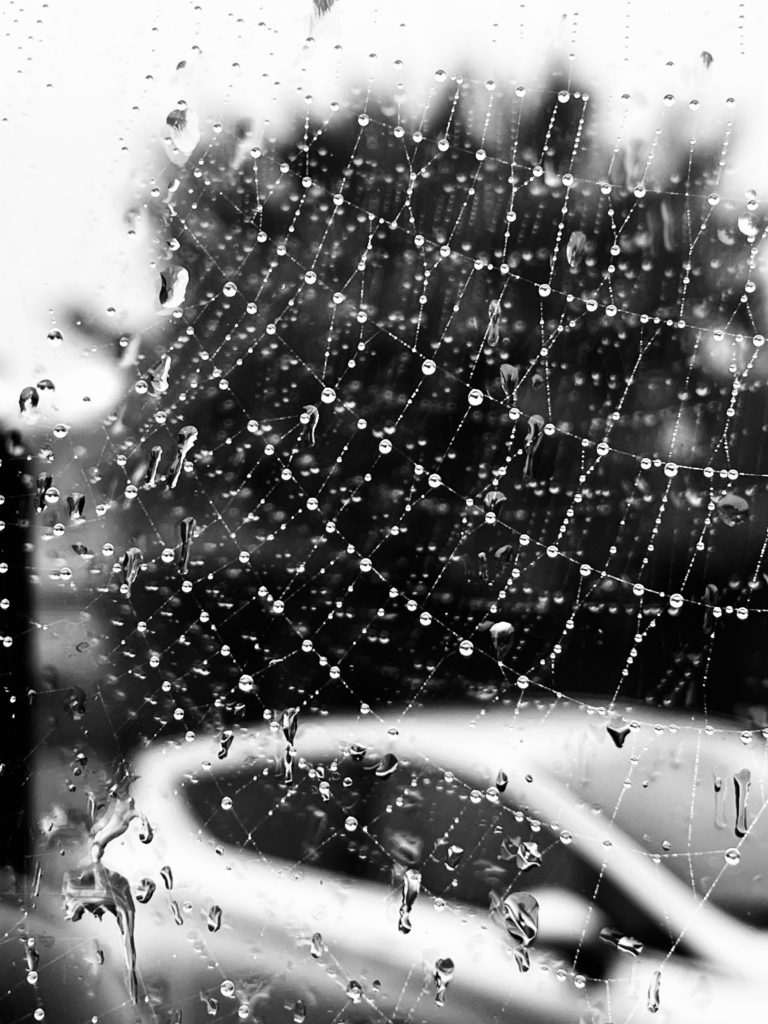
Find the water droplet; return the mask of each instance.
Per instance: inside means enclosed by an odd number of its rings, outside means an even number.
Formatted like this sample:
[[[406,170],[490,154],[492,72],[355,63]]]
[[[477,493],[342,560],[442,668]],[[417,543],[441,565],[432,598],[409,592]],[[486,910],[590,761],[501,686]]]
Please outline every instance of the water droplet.
[[[749,769],[742,769],[734,774],[733,778],[735,791],[736,811],[735,834],[740,838],[746,835],[748,831],[747,814],[747,803],[751,780],[751,774]]]
[[[360,1003],[363,995],[362,987],[359,982],[355,980],[351,980],[348,984],[346,991],[347,997],[354,1003]]]
[[[653,971],[649,983],[646,1005],[649,1012],[654,1013],[658,1012],[660,1005],[660,987],[661,973],[658,969]]]
[[[616,719],[607,724],[606,729],[617,748],[622,748],[627,737],[631,731],[629,725],[621,719]]]
[[[396,754],[389,753],[383,756],[375,768],[375,776],[382,778],[386,778],[393,774],[399,763]]]
[[[632,956],[639,956],[643,951],[643,945],[638,940],[626,935],[617,929],[606,927],[601,929],[600,934],[601,940]]]
[[[402,894],[398,922],[398,929],[403,933],[410,933],[412,926],[410,915],[421,886],[421,874],[417,869],[409,868],[403,873]]]
[[[137,901],[143,904],[149,903],[156,889],[156,883],[151,879],[145,877],[138,883],[136,897]]]
[[[732,493],[725,493],[716,503],[716,509],[718,517],[723,524],[730,527],[734,527],[747,521],[749,517],[749,506],[746,500],[739,495]]]
[[[435,1003],[439,1006],[444,1006],[447,987],[453,977],[455,968],[453,960],[449,958],[440,958],[435,962],[433,975],[436,987],[435,994]]]
[[[134,1003],[138,1002],[139,997],[138,980],[136,972],[136,954],[134,934],[135,912],[129,884],[126,878],[117,872],[106,868],[100,862],[95,862],[78,875],[68,872],[64,875],[62,891],[66,919],[78,922],[86,911],[100,918],[106,910],[116,918],[122,938],[124,960],[127,972],[129,993]]]

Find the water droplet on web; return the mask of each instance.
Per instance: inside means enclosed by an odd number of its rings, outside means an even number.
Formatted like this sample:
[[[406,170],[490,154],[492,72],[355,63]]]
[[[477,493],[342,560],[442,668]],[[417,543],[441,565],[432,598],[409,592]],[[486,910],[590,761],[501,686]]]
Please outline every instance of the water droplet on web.
[[[627,737],[631,731],[630,726],[621,719],[616,718],[606,725],[606,730],[616,746],[622,748]]]
[[[321,397],[321,401],[326,404],[331,404],[335,402],[336,398],[336,393],[334,389],[330,387],[326,387],[322,390]]]
[[[445,859],[446,868],[450,871],[455,871],[459,864],[464,854],[464,848],[455,844],[451,844],[446,850]]]
[[[57,349],[63,342],[63,334],[57,329],[53,329],[47,333],[47,339],[50,346]]]
[[[363,989],[359,982],[355,980],[351,980],[348,984],[346,991],[347,997],[354,1003],[360,1003],[363,996]]]
[[[617,929],[608,927],[603,927],[600,932],[600,939],[631,956],[639,956],[643,951],[643,944],[630,936],[626,935]]]
[[[235,994],[235,986],[233,982],[227,979],[222,982],[220,986],[220,991],[223,996],[227,998],[234,998]]]
[[[735,848],[730,848],[725,851],[724,858],[726,863],[730,866],[735,866],[739,864],[741,858],[739,850]]]

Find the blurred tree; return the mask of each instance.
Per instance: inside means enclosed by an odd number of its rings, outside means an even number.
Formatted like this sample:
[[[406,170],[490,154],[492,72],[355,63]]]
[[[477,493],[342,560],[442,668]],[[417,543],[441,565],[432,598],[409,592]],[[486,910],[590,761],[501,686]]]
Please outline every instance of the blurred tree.
[[[105,479],[108,496],[125,508],[126,546],[140,549],[145,566],[128,594],[113,596],[127,625],[131,705],[138,680],[152,699],[129,727],[138,735],[223,719],[224,710],[259,715],[264,707],[420,701],[431,696],[510,697],[527,679],[551,692],[588,692],[720,710],[763,696],[768,676],[760,651],[761,615],[712,610],[765,605],[761,558],[768,517],[762,437],[768,428],[761,375],[744,373],[734,407],[734,374],[748,369],[751,330],[742,335],[744,254],[707,202],[720,170],[713,151],[635,189],[630,162],[600,151],[586,102],[575,92],[525,98],[498,93],[492,118],[480,123],[475,85],[451,81],[414,123],[402,122],[398,104],[360,92],[323,121],[297,119],[294,130],[257,145],[247,121],[221,132],[182,169],[170,168],[152,208],[164,255],[163,302],[181,267],[189,276],[185,299],[167,329],[167,363],[155,352],[139,358],[139,382],[112,435],[121,459]],[[165,486],[180,429],[197,429],[192,472]],[[720,374],[708,353],[713,323],[725,326],[737,370]],[[192,528],[188,576],[179,570],[180,523],[191,516]],[[513,627],[501,660],[491,625],[499,620]],[[148,486],[150,452],[162,447],[162,470]],[[123,497],[127,480],[140,489],[141,501]]]

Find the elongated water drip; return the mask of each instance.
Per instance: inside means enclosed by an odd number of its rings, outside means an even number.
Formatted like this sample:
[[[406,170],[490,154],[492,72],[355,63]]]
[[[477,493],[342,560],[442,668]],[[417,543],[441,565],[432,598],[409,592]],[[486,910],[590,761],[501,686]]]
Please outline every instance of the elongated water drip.
[[[75,492],[67,498],[67,505],[70,519],[74,521],[82,519],[85,505],[85,495]]]
[[[716,828],[723,829],[727,827],[725,816],[725,794],[723,788],[723,783],[721,775],[713,774],[713,786],[715,798],[715,807],[714,824]]]
[[[113,791],[110,795],[109,801],[100,814],[94,821],[90,829],[93,844],[92,855],[95,861],[100,861],[109,842],[125,833],[130,823],[137,815],[135,810],[133,798],[127,794],[123,794]]]
[[[162,307],[168,309],[178,309],[183,303],[186,296],[186,291],[189,281],[189,272],[184,268],[171,267],[160,274],[161,281],[159,293],[159,302]]]
[[[46,492],[52,487],[52,477],[44,473],[38,474],[36,490],[36,507],[38,512],[42,512],[46,506]]]
[[[306,441],[311,447],[315,445],[316,437],[316,430],[319,420],[319,410],[317,406],[313,405],[306,405],[300,417],[300,422],[304,428],[304,434]]]
[[[499,371],[501,387],[507,400],[512,401],[514,390],[519,381],[519,367],[506,363],[502,363]]]
[[[657,969],[652,974],[649,983],[647,998],[647,1008],[649,1012],[654,1013],[658,1012],[660,1005],[660,988],[661,972]]]
[[[143,559],[143,555],[141,551],[138,547],[131,547],[126,551],[121,563],[123,576],[123,580],[127,588],[127,593],[130,597],[132,584],[136,581]]]
[[[163,451],[161,446],[157,445],[152,447],[145,477],[144,486],[148,488],[154,487],[156,483],[156,479]]]
[[[531,478],[533,471],[533,466],[534,458],[542,440],[543,435],[542,431],[544,423],[543,418],[537,414],[530,417],[524,447],[526,457],[524,465],[523,475],[526,480]]]
[[[398,930],[405,934],[411,932],[412,926],[410,914],[420,890],[421,882],[421,873],[415,869],[407,869],[403,874],[401,905],[399,911]]]
[[[743,769],[734,774],[735,799],[736,803],[736,812],[735,833],[737,837],[742,837],[746,835],[748,831],[747,814],[747,803],[751,779],[751,772],[747,769]]]
[[[167,481],[167,487],[170,489],[174,488],[178,483],[185,459],[197,440],[198,436],[197,428],[188,424],[179,431],[177,443],[178,444],[177,451],[170,469]]]
[[[528,892],[511,892],[501,902],[496,897],[496,902],[492,909],[501,915],[502,921],[508,935],[520,945],[529,946],[535,941],[538,931],[539,904],[535,896]]]
[[[196,519],[190,516],[183,519],[179,523],[179,529],[181,545],[180,560],[180,571],[182,575],[188,574],[191,544],[196,528]]]
[[[453,960],[450,958],[440,958],[435,962],[433,975],[436,987],[435,992],[435,1003],[439,1006],[443,1006],[445,1002],[445,996],[448,985],[452,979],[455,967]]]
[[[501,329],[500,323],[501,317],[501,302],[497,299],[493,299],[489,304],[489,320],[484,337],[485,342],[493,346],[497,345],[500,339]]]
[[[116,871],[112,871],[96,863],[76,876],[66,872],[63,882],[62,894],[64,899],[65,918],[74,922],[79,921],[87,910],[99,919],[107,911],[116,917],[123,941],[123,954],[130,996],[134,1003],[138,1002],[138,981],[136,971],[136,954],[134,934],[135,910],[127,879]]]
[[[171,359],[170,355],[165,354],[147,371],[146,378],[151,395],[163,395],[169,390],[169,376],[171,364]]]

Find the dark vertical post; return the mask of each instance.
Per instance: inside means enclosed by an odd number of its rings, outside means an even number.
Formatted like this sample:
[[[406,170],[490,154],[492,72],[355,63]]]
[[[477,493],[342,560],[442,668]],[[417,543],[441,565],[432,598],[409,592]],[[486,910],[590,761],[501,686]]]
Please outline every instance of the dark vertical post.
[[[0,868],[11,867],[18,875],[27,872],[30,832],[28,816],[29,782],[29,757],[31,745],[30,711],[31,671],[31,546],[29,542],[29,528],[31,508],[31,481],[27,453],[17,432],[0,429],[0,595]]]

